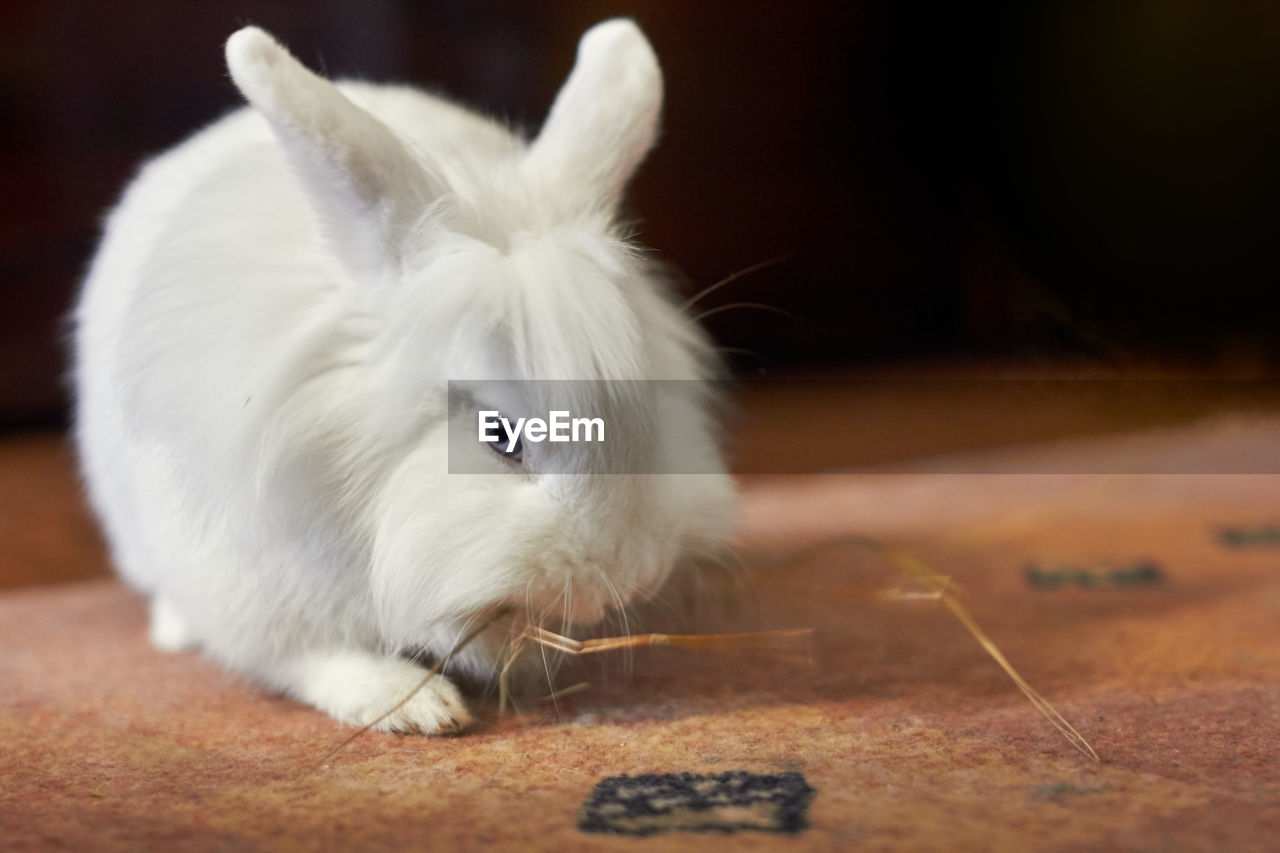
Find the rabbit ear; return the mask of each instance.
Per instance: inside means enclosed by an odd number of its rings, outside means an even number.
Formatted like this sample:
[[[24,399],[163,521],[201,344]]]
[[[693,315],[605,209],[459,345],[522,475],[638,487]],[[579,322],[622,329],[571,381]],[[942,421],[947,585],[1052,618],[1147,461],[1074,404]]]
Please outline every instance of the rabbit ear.
[[[662,76],[655,54],[639,28],[629,19],[613,19],[592,27],[581,38],[573,71],[557,96],[543,128],[529,150],[525,164],[530,173],[569,196],[570,203],[580,208],[595,208],[613,212],[620,200],[626,184],[655,141],[662,102]]]
[[[427,172],[431,165],[415,159],[388,126],[352,102],[331,83],[305,68],[267,33],[255,27],[246,27],[233,34],[226,43],[226,61],[233,80],[246,99],[268,120],[302,184],[325,237],[342,262],[356,274],[379,275],[398,262],[401,236],[429,204],[447,189],[442,179]]]

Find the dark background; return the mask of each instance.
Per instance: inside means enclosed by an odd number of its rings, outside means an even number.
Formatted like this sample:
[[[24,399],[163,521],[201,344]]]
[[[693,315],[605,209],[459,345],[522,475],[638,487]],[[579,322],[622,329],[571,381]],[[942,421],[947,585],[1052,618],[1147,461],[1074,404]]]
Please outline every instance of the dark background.
[[[747,307],[717,312],[706,323],[746,374],[918,364],[1163,366],[1251,376],[1270,374],[1280,354],[1280,254],[1273,249],[1280,208],[1280,4],[1198,0],[920,3],[886,0],[835,2],[558,2],[391,0],[352,2],[93,2],[5,0],[0,6],[0,426],[56,424],[65,416],[59,324],[94,246],[98,224],[141,158],[164,149],[239,102],[222,65],[221,43],[240,23],[257,23],[276,33],[303,61],[330,73],[418,83],[536,130],[570,65],[578,35],[593,22],[620,13],[635,17],[655,44],[668,80],[663,139],[632,187],[642,240],[682,270],[690,294],[741,268],[785,254],[786,258],[708,296],[706,309],[747,300],[786,309],[794,319]]]

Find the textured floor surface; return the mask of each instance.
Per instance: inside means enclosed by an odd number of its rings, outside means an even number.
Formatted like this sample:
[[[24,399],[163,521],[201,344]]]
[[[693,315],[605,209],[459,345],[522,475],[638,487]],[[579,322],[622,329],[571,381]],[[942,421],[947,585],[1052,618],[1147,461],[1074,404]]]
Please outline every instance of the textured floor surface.
[[[191,655],[163,656],[146,642],[143,602],[110,579],[11,589],[0,596],[0,832],[6,847],[242,849],[458,849],[493,844],[560,849],[684,849],[700,838],[677,830],[638,839],[583,832],[579,810],[601,781],[620,775],[751,773],[808,783],[807,828],[786,836],[738,825],[732,844],[740,849],[1272,849],[1280,824],[1280,538],[1280,475],[1219,472],[1279,469],[1280,420],[1244,418],[1040,447],[953,457],[883,472],[746,480],[740,570],[707,569],[689,589],[690,605],[654,618],[653,626],[694,630],[808,627],[819,629],[812,644],[726,654],[655,648],[580,662],[560,672],[560,686],[588,682],[586,688],[553,704],[528,691],[520,715],[499,718],[493,699],[475,699],[479,723],[463,736],[448,739],[365,734],[321,762],[351,731],[288,699],[269,695]],[[102,557],[77,509],[65,453],[36,441],[38,461],[8,466],[4,500],[26,514],[3,574],[15,578],[49,556],[32,541],[64,543],[54,578],[101,572]],[[1102,763],[1084,757],[1061,738],[939,602],[901,596],[916,589],[883,556],[847,537],[872,536],[959,582],[970,610],[1021,673],[1093,744]]]

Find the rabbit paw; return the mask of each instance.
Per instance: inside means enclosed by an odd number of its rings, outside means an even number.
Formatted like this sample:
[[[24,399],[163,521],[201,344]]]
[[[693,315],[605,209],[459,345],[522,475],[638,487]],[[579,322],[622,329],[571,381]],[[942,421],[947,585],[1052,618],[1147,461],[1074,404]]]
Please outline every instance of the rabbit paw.
[[[342,722],[386,732],[419,732],[425,734],[447,733],[461,728],[470,722],[470,716],[458,690],[446,677],[436,674],[427,679],[427,669],[400,658],[384,657],[361,651],[342,651],[308,656],[301,669],[301,681],[296,692],[299,697]]]
[[[195,647],[196,643],[189,630],[185,619],[168,600],[157,597],[152,599],[150,606],[149,637],[153,646],[165,652],[178,653]]]

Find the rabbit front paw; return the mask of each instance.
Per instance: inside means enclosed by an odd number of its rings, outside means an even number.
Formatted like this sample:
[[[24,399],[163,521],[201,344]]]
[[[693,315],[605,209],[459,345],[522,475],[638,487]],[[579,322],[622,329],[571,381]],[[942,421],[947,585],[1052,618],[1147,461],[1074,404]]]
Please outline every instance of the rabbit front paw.
[[[197,644],[188,627],[186,620],[170,601],[157,596],[153,598],[150,604],[149,629],[149,638],[154,647],[169,653],[177,653],[194,648]]]
[[[448,733],[464,727],[471,719],[461,695],[449,679],[439,674],[429,676],[425,668],[401,658],[380,656],[363,651],[346,650],[308,655],[300,668],[300,682],[295,692],[298,697],[342,722],[386,732]]]

